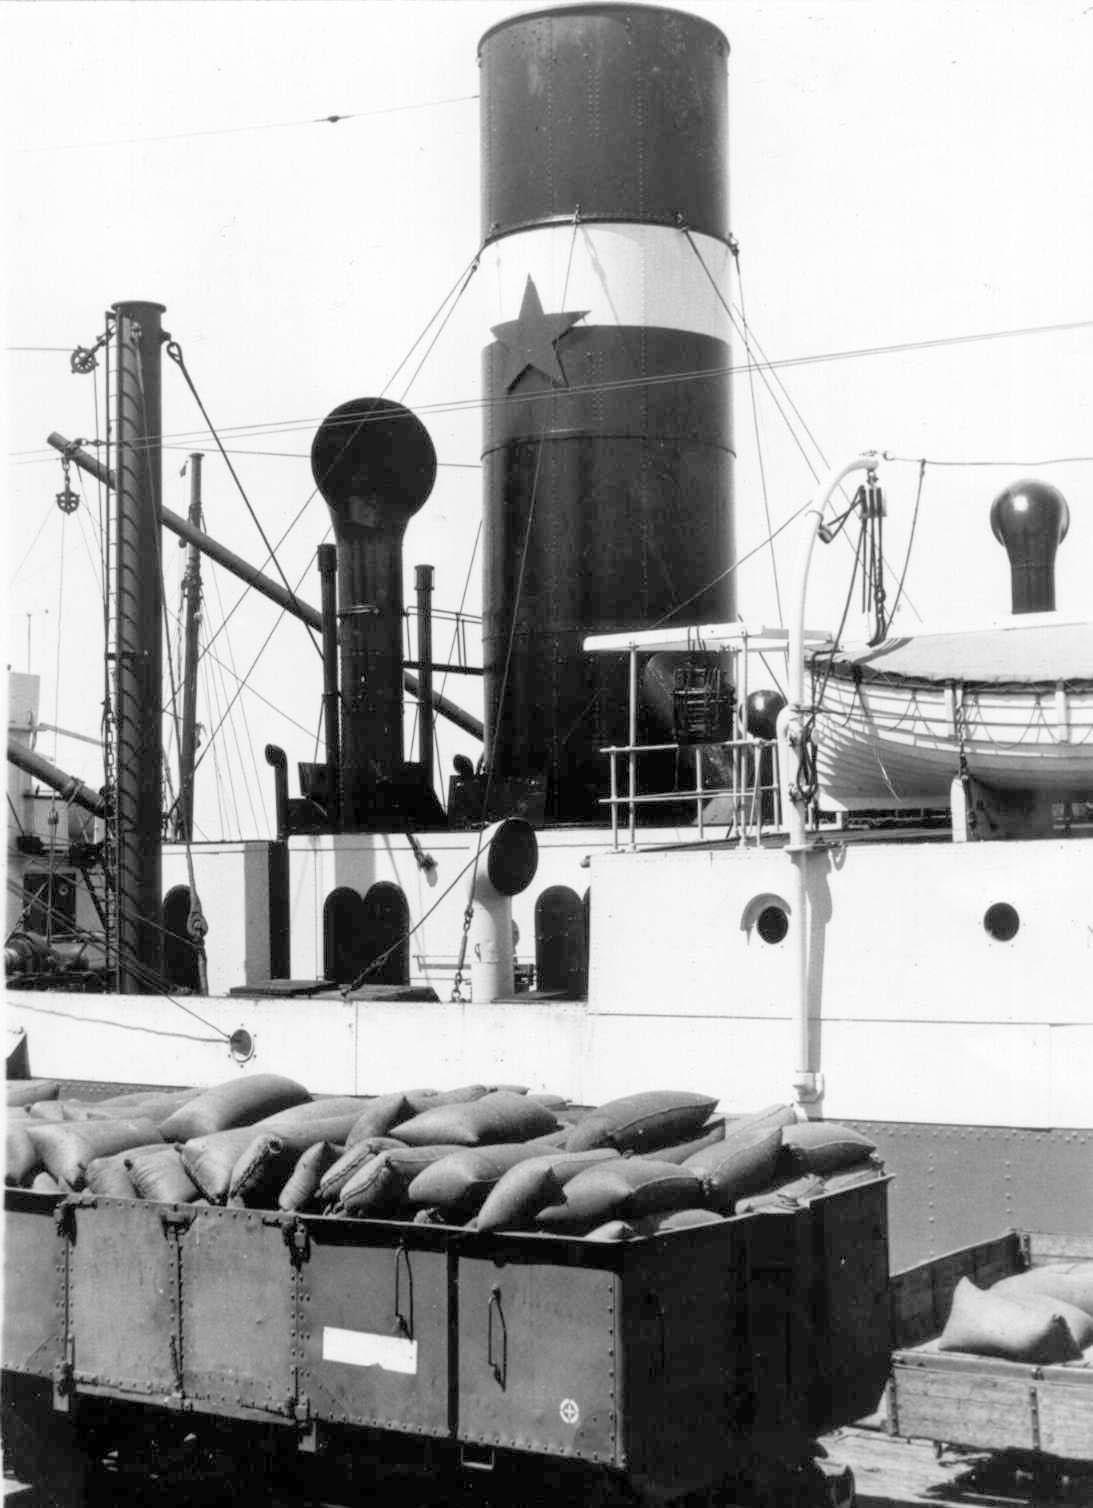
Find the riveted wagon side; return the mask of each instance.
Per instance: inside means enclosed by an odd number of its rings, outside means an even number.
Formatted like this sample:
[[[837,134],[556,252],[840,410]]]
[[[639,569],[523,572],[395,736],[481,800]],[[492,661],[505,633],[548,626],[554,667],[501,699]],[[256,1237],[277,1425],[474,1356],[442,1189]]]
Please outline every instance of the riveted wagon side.
[[[490,1235],[444,1226],[7,1190],[3,1358],[10,1399],[31,1388],[77,1430],[82,1410],[93,1410],[100,1439],[111,1408],[195,1426],[201,1419],[265,1425],[291,1453],[366,1448],[378,1433],[480,1465],[570,1463],[654,1499],[667,1499],[749,1474],[756,1457],[804,1464],[814,1436],[874,1408],[888,1370],[886,1179],[815,1199],[792,1213],[742,1215],[716,1224],[617,1244],[541,1233]]]

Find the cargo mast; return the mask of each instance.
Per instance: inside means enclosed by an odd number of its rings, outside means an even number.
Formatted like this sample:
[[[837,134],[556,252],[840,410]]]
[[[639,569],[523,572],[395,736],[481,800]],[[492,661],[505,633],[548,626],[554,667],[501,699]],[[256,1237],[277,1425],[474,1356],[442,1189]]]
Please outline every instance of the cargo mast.
[[[118,992],[131,994],[153,993],[162,973],[161,885],[162,643],[162,581],[160,559],[161,499],[161,304],[144,301],[115,303],[115,503],[113,695],[116,736],[116,765],[112,822],[116,867],[116,925],[112,963]]]

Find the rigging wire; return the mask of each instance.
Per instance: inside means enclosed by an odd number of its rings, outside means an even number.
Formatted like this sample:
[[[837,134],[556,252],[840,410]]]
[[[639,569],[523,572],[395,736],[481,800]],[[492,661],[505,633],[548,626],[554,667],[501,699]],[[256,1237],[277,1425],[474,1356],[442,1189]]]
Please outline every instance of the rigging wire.
[[[888,624],[893,622],[903,594],[904,584],[912,553],[924,484],[927,463],[924,459],[919,462],[919,474],[906,552]]]
[[[751,356],[754,351],[762,353],[758,341],[754,340],[741,312],[739,319],[721,292],[689,229],[683,224],[683,233],[704,271],[715,294],[735,328],[744,340],[746,349]],[[760,373],[770,396],[790,431],[814,479],[817,480],[817,473],[788,420],[774,392],[764,369],[760,367]],[[777,378],[780,387],[818,454],[825,468],[830,465],[826,455],[790,397],[784,383]],[[740,273],[739,249],[734,242],[731,249]],[[909,595],[907,595],[908,606],[919,616]],[[845,487],[841,483],[839,489],[845,497]],[[764,366],[771,365],[764,360]]]
[[[782,606],[777,560],[772,533],[772,522],[765,466],[763,455],[754,370],[750,370],[748,375],[752,415],[764,513],[770,544],[770,559],[778,621],[784,621]],[[730,247],[735,261],[740,298],[741,319],[746,341],[749,328],[746,313],[744,285],[738,245],[734,240]]]
[[[441,332],[457,306],[479,265],[484,245],[483,241],[460,273],[402,359],[388,378],[381,391],[381,396],[386,394],[436,321],[440,318],[450,300],[451,305],[444,317],[437,335]],[[437,341],[435,336],[403,391],[407,393]]]
[[[311,729],[297,720],[286,710],[259,691],[252,685],[245,683],[234,668],[227,664],[210,650],[206,649],[201,656],[206,657],[224,673],[229,676],[238,684],[242,685],[249,695],[253,697],[309,738],[311,737]],[[164,707],[164,713],[168,708]]]
[[[186,365],[180,345],[177,341],[169,340],[166,346],[167,355],[175,361],[206,423],[221,455],[267,550],[267,557],[273,564],[285,588],[295,600],[295,596],[281,565],[233,464],[214,426]],[[321,658],[322,654],[321,648],[310,625],[305,625],[314,648]]]
[[[945,468],[962,468],[1003,467],[1012,469],[1035,468],[1046,466],[1069,464],[1093,464],[1093,456],[1075,456],[1044,458],[1029,460],[992,460],[921,458],[898,456],[885,451],[881,453],[884,461],[895,464],[927,465]]]
[[[42,521],[30,545],[10,578],[12,584],[17,580],[39,541],[50,519],[52,510],[47,510],[44,514]]]
[[[62,520],[58,578],[57,629],[57,640],[55,660],[54,705],[54,724],[60,724],[60,704],[62,637],[64,597],[64,571],[65,563],[67,514],[62,513]],[[55,762],[58,757],[58,735],[55,731],[53,738],[53,756]]]
[[[477,100],[477,93],[358,111],[280,121],[256,123],[239,126],[211,128],[146,136],[136,136],[78,143],[42,144],[13,148],[19,154],[104,148],[127,145],[140,145],[217,136],[251,133],[313,125],[334,125],[353,120],[378,117],[386,115],[434,109]],[[23,347],[14,349],[56,349]]]
[[[267,818],[263,784],[257,764],[254,741],[251,737],[246,701],[241,701],[240,706],[246,745],[250,753],[250,762],[255,782],[246,781],[248,801],[255,830],[260,831],[262,826],[254,809],[253,792],[257,789],[262,809],[263,821]],[[238,684],[245,685],[240,679],[236,667],[235,655],[230,636],[225,641],[228,664],[213,658],[220,668],[222,687],[224,674],[229,674]],[[223,606],[218,572],[211,573],[219,611],[223,616]],[[245,762],[239,750],[239,736],[233,720],[232,727],[241,770]],[[224,687],[225,698],[228,693]]]
[[[7,802],[19,830],[21,836],[25,836],[25,830],[9,790],[7,797]]]
[[[722,366],[572,385],[566,389],[569,394],[602,393],[728,376],[745,375],[752,365],[761,376],[792,368],[1015,338],[1069,332],[1093,328],[1093,319],[1038,326],[1022,327],[830,351],[780,358],[763,357],[755,362],[732,363]],[[310,417],[255,422],[222,428],[219,435],[262,436],[313,430],[320,420]],[[508,395],[491,400],[479,397],[438,401],[418,407],[419,414],[452,412],[520,402],[519,398]],[[36,447],[11,453],[14,461],[51,459],[52,453],[48,447]],[[204,440],[211,436],[210,430],[177,431],[162,437],[166,441]],[[759,354],[760,346],[751,332],[751,344]],[[1061,458],[1089,462],[1092,457]]]

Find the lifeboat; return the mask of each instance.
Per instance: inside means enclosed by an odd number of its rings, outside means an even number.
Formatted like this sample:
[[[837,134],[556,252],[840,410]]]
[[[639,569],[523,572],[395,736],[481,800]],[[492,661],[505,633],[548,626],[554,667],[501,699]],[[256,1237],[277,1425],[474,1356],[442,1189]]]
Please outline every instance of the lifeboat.
[[[1056,612],[1026,614],[980,628],[929,631],[885,640],[877,646],[814,652],[810,658],[817,776],[821,806],[849,810],[947,805],[953,779],[964,776],[1001,791],[1033,791],[1054,802],[1093,800],[1093,620],[1063,620]]]

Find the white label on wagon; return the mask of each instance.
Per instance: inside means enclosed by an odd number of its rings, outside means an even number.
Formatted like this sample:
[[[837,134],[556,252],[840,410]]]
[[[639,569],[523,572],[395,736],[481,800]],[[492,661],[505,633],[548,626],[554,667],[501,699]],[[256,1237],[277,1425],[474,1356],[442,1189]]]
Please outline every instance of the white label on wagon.
[[[417,1372],[417,1342],[405,1338],[324,1326],[322,1334],[322,1360],[362,1367],[377,1367],[387,1371],[411,1375]]]

